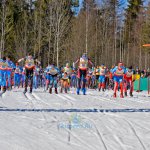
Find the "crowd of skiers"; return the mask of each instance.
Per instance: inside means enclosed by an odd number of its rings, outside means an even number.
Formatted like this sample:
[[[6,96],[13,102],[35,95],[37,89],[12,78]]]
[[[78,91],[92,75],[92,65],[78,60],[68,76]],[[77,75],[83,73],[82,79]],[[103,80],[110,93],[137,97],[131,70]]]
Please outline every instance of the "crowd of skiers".
[[[104,91],[112,89],[114,92],[113,96],[116,97],[117,95],[117,91],[120,90],[120,97],[122,98],[127,95],[127,91],[129,88],[129,95],[133,97],[133,85],[135,80],[141,77],[146,77],[150,76],[149,70],[140,71],[138,67],[134,70],[131,66],[127,67],[126,68],[122,62],[118,62],[117,66],[113,66],[109,69],[103,64],[99,66],[95,67],[89,58],[84,54],[75,62],[74,62],[72,67],[68,62],[64,67],[58,68],[53,64],[49,65],[45,68],[41,68],[41,63],[36,59],[34,59],[30,53],[27,57],[19,59],[15,65],[11,60],[9,56],[2,59],[0,59],[0,88],[4,93],[7,89],[10,90],[14,88],[24,87],[24,93],[28,92],[27,91],[27,87],[30,86],[30,93],[32,93],[32,88],[36,89],[42,86],[46,92],[47,89],[51,95],[52,93],[52,88],[55,88],[55,93],[58,94],[58,86],[60,86],[60,93],[64,92],[66,93],[73,87],[77,89],[78,96],[82,91],[85,96],[86,92],[86,89],[91,88],[96,89]],[[24,62],[22,66],[20,65]]]

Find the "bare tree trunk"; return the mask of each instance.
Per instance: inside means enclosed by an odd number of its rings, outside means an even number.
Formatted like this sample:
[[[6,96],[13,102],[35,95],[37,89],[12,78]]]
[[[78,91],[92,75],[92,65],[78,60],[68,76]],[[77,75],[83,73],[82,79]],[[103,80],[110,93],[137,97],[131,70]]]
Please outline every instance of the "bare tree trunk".
[[[141,70],[142,66],[142,50],[141,46],[142,40],[140,35],[139,40],[139,67]],[[143,33],[142,32],[142,29],[140,25],[140,30],[139,34]]]
[[[35,19],[34,24],[34,58],[36,54],[36,36],[37,24],[37,14],[34,14]]]
[[[129,32],[128,41],[127,54],[127,66],[129,66],[129,62],[130,52],[130,42],[131,38],[130,40],[131,36],[131,27],[129,23]],[[130,18],[130,20],[131,20],[131,19]]]
[[[97,31],[98,33],[98,12],[96,12],[96,43],[95,56],[95,66],[98,62],[97,61],[97,56],[98,54],[97,55],[98,47],[98,36],[97,38],[98,34]],[[97,11],[98,11],[98,10],[97,9]]]
[[[89,14],[88,9],[88,5],[86,1],[86,34],[85,38],[86,36],[85,42],[86,48],[85,46],[86,50],[86,53],[88,53],[88,18],[89,20],[88,16],[88,12]]]
[[[49,8],[50,9],[49,20],[50,21],[49,26],[49,44],[48,57],[48,64],[50,64],[50,57],[51,43],[51,28],[52,20],[51,22],[52,18],[51,19],[52,12],[52,8]],[[49,2],[49,7],[50,7],[50,3]]]
[[[54,47],[53,60],[53,64],[55,61],[55,57],[56,51],[56,47],[57,35],[55,33],[55,37],[54,40],[55,38],[54,43]]]
[[[129,56],[130,54],[129,53],[130,43],[128,42],[127,55],[127,66],[129,66]]]
[[[39,27],[38,31],[39,29],[38,36],[38,60],[40,58],[41,48],[41,26],[42,22],[41,13],[42,8],[41,7],[42,3],[41,5],[42,1],[40,4],[40,9],[39,16],[40,20],[39,21]]]
[[[25,29],[24,33],[25,31],[25,35],[24,39],[25,37],[24,41],[24,45],[25,55],[27,55],[27,23],[26,14],[24,14],[25,16],[24,15],[25,19],[24,22],[25,20],[25,28],[24,31]]]
[[[122,49],[123,53],[123,57],[122,58],[123,62],[125,62],[125,46],[126,46],[124,42],[123,43],[123,48]],[[126,29],[127,28],[123,28],[123,41],[125,39]]]
[[[2,17],[1,30],[2,34],[1,32],[1,36],[0,49],[0,58],[2,58],[2,54],[4,51],[5,39],[4,41],[5,31],[5,8],[6,0],[3,0],[2,3]]]
[[[50,26],[49,33],[49,44],[48,57],[48,64],[50,64],[50,56],[51,44],[51,28]]]
[[[122,61],[122,30],[120,28],[120,61]]]
[[[115,39],[114,44],[114,53],[115,51],[114,57],[114,61],[116,64],[117,56],[117,44],[116,46],[117,42],[117,18],[115,13],[115,19],[114,32],[114,41]]]
[[[59,67],[59,32],[57,33],[57,37],[56,46],[57,56],[57,67]],[[59,31],[59,27],[58,25],[58,32]]]
[[[57,14],[57,27],[56,40],[56,55],[57,67],[59,67],[59,43],[60,29],[60,19],[61,18],[58,13]],[[59,17],[60,17],[60,18],[59,18]]]
[[[107,66],[109,62],[108,61],[108,55],[109,51],[108,53],[108,46],[109,48],[108,44],[110,43],[106,41],[109,41],[108,32],[108,24],[106,20],[106,18],[105,20],[105,37],[104,35],[105,43],[105,63]],[[105,18],[107,17],[106,12],[105,14]]]

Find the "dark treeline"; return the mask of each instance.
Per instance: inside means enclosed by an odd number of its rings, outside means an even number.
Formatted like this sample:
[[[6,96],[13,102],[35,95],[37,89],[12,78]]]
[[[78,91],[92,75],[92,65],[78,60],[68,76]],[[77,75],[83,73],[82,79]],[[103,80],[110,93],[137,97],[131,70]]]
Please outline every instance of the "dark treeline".
[[[87,52],[89,56],[96,65],[100,65],[102,63],[110,67],[120,61],[123,61],[126,66],[133,65],[134,67],[138,66],[141,68],[150,68],[150,47],[144,48],[142,45],[150,42],[150,4],[145,4],[143,0],[128,0],[128,4],[125,8],[126,0],[83,0],[83,6],[78,14],[76,14],[74,7],[78,7],[78,0],[0,0],[0,56],[10,55],[14,61],[31,53],[41,61],[43,66],[45,66],[50,63],[54,63],[59,66],[63,64],[67,61],[73,62],[83,53]]]

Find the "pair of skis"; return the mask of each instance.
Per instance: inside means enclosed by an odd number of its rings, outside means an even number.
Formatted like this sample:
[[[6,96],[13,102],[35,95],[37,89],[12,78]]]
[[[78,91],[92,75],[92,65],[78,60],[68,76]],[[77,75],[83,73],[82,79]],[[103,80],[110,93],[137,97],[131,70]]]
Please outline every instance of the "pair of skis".
[[[24,91],[23,93],[26,98],[29,99],[27,95],[26,96],[27,91]],[[29,92],[29,93],[33,98],[34,96],[32,94],[32,92]]]

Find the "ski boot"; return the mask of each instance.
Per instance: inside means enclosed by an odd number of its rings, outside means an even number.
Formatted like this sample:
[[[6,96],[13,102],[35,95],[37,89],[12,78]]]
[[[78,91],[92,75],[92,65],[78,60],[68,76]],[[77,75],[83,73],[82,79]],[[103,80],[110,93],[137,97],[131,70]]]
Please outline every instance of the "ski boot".
[[[98,89],[100,93],[101,89],[101,88]]]
[[[114,99],[115,98],[117,97],[115,92],[113,95]]]
[[[81,88],[77,88],[77,95],[79,95],[80,89]]]
[[[127,96],[127,92],[125,92],[125,96]]]
[[[133,97],[132,91],[131,93],[130,91],[130,96]]]
[[[65,93],[67,93],[67,88],[65,88]]]
[[[84,88],[81,90],[83,91],[83,95],[86,95],[86,89]]]
[[[56,87],[55,89],[55,93],[58,94],[57,89]]]
[[[123,93],[121,93],[120,96],[120,98],[124,98]]]
[[[27,92],[27,88],[26,87],[23,93],[25,94]]]
[[[52,94],[52,88],[50,88],[49,91],[50,94]]]
[[[30,92],[32,95],[32,88],[30,88]]]

